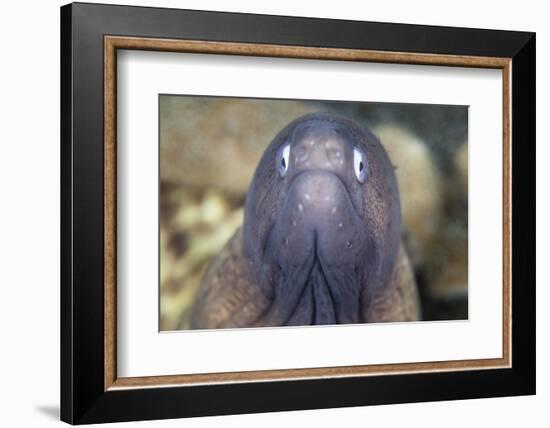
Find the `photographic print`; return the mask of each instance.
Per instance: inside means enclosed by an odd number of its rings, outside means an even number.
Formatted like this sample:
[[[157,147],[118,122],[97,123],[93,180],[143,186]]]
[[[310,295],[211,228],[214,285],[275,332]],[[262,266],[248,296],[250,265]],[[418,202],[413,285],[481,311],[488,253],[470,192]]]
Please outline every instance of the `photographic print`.
[[[265,99],[161,94],[159,100],[160,195],[159,199],[160,331],[208,329],[298,326],[468,319],[468,106],[310,100]]]
[[[535,33],[262,15],[72,3],[61,8],[61,420],[76,424],[524,395],[535,393],[535,278],[534,253]]]

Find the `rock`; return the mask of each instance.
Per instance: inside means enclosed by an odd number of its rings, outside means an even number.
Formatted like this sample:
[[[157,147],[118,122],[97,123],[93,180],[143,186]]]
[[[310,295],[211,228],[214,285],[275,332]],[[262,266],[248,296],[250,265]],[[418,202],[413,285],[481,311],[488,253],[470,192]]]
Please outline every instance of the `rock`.
[[[465,301],[467,307],[468,289],[468,145],[464,142],[452,156],[453,168],[451,175],[446,178],[444,189],[444,211],[441,226],[441,232],[436,245],[432,261],[425,268],[427,291],[431,297],[445,302],[456,301]]]
[[[314,111],[314,106],[298,101],[257,100],[229,98],[172,96],[160,96],[160,129],[161,159],[160,172],[162,181],[202,188],[215,185],[218,189],[237,194],[244,195],[247,190],[256,165],[265,148],[279,131],[291,121],[304,114]]]
[[[242,223],[243,212],[242,207],[243,200],[225,194],[216,189],[208,189],[200,191],[182,185],[163,186],[160,235],[161,256],[160,261],[160,327],[162,331],[188,328],[189,309],[211,257],[218,253]]]
[[[437,238],[440,229],[441,213],[443,205],[441,176],[425,143],[412,133],[393,123],[374,127],[374,132],[379,138],[386,149],[394,165],[399,187],[406,246],[413,265],[417,268],[426,262],[433,253],[433,245]]]
[[[460,189],[467,198],[468,190],[468,146],[467,142],[460,146],[457,150],[454,155],[454,165],[456,177],[458,183],[461,187]]]
[[[433,260],[427,265],[426,274],[426,279],[427,291],[432,299],[448,301],[459,299],[467,299],[468,285],[468,240],[467,227],[465,228],[459,222],[455,223],[450,222],[443,231],[440,238],[434,249]]]

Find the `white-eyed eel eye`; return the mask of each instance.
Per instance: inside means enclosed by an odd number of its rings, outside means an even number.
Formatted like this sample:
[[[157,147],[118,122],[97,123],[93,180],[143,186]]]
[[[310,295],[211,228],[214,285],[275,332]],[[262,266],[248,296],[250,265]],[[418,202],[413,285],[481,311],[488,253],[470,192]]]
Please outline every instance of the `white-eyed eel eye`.
[[[283,149],[280,149],[279,154],[277,157],[277,165],[280,176],[283,177],[286,173],[288,169],[289,165],[290,147],[290,143],[288,143],[281,148]]]
[[[354,148],[354,169],[355,175],[357,179],[360,183],[364,183],[367,177],[367,169],[366,158],[363,154],[358,148]]]

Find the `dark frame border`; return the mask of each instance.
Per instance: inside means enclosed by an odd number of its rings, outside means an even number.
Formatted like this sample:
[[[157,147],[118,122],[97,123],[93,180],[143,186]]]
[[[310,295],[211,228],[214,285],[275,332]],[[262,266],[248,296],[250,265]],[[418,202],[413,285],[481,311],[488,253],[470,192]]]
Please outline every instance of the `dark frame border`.
[[[535,35],[531,33],[257,15],[84,4],[72,4],[61,8],[61,375],[61,419],[70,423],[88,423],[289,410],[531,394],[535,393],[535,51]],[[520,142],[512,145],[513,182],[512,186],[512,230],[512,367],[505,369],[302,380],[104,391],[104,258],[104,249],[103,60],[105,35],[354,49],[432,54],[500,57],[512,59],[512,141]]]

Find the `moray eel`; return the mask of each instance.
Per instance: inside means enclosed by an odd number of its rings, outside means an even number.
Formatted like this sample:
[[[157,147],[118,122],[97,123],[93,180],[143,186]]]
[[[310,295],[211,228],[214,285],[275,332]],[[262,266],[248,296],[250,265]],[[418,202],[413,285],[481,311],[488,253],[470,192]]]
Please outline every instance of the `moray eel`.
[[[283,129],[268,146],[258,165],[246,198],[244,224],[221,252],[211,263],[197,294],[191,313],[191,328],[214,328],[336,324],[418,320],[420,315],[416,286],[409,262],[401,241],[401,214],[398,189],[393,167],[382,145],[372,132],[343,116],[325,113],[315,113],[298,118]]]

